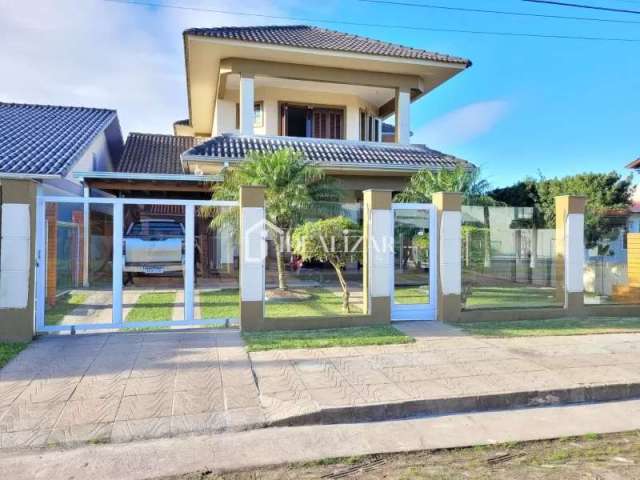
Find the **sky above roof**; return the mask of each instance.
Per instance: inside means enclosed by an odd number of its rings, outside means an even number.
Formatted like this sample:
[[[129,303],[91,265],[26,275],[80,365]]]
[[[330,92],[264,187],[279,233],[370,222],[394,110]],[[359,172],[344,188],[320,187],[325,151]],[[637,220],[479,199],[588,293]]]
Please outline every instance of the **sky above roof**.
[[[474,65],[412,106],[412,140],[476,163],[494,186],[503,186],[526,176],[554,176],[589,171],[620,170],[640,153],[640,87],[639,42],[615,42],[495,36],[315,22],[310,19],[442,29],[528,33],[550,35],[640,38],[639,24],[595,22],[452,11],[348,0],[305,1],[301,0],[246,0],[235,5],[225,0],[173,0],[165,4],[237,12],[233,14],[145,6],[101,0],[28,0],[17,2],[3,1],[0,25],[3,40],[0,55],[1,65],[11,65],[10,74],[0,76],[0,100],[7,101],[117,108],[123,130],[171,134],[172,122],[188,116],[181,31],[187,28],[244,25],[306,23],[471,59]],[[456,7],[515,11],[540,14],[591,17],[640,22],[640,15],[621,14],[539,5],[515,0],[438,0],[407,2]],[[627,0],[586,0],[582,3],[640,9],[640,3]],[[240,13],[256,13],[273,18],[246,16]],[[159,0],[138,0],[144,3],[163,3]]]

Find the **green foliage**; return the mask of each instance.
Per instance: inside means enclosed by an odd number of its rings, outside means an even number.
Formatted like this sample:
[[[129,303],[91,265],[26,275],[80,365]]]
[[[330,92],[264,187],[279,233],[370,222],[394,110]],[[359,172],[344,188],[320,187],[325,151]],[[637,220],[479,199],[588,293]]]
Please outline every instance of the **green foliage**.
[[[329,262],[335,267],[344,268],[348,262],[358,260],[361,253],[361,247],[358,253],[351,252],[361,236],[361,231],[359,226],[351,220],[343,216],[339,216],[306,223],[295,229],[292,236],[292,247],[295,254],[300,255],[303,261],[317,260],[323,262]]]
[[[543,212],[546,223],[550,226],[555,225],[555,197],[561,195],[582,195],[587,197],[587,206],[585,218],[585,243],[588,248],[601,247],[610,240],[617,238],[619,232],[611,227],[616,227],[608,213],[612,210],[619,209],[625,209],[629,206],[632,188],[631,176],[624,178],[616,172],[604,173],[588,173],[560,178],[544,179],[537,182],[537,188],[540,207]],[[621,223],[625,223],[626,219]]]
[[[330,263],[334,268],[343,292],[343,310],[348,313],[350,309],[349,297],[350,295],[348,286],[342,270],[348,262],[360,259],[361,251],[357,254],[352,251],[357,249],[358,243],[361,239],[361,231],[358,225],[351,220],[343,216],[338,216],[322,220],[308,222],[295,229],[292,236],[292,244],[293,252],[299,255],[303,261],[316,260]]]
[[[476,168],[466,168],[462,165],[452,170],[442,170],[434,171],[425,169],[420,171],[413,176],[404,191],[395,196],[395,200],[401,202],[411,202],[430,203],[435,192],[459,192],[463,194],[463,203],[470,205],[497,205],[496,201],[487,195],[489,188],[489,183],[481,177],[481,171]]]
[[[306,218],[324,216],[325,210],[338,209],[341,191],[332,179],[325,176],[324,171],[303,159],[299,153],[289,149],[283,149],[268,153],[252,151],[247,154],[246,160],[236,167],[223,169],[223,181],[213,187],[213,200],[239,200],[240,185],[265,186],[265,203],[267,220],[285,231],[298,225]],[[212,222],[213,227],[228,224],[227,219],[217,215]]]
[[[489,194],[493,199],[505,205],[524,207],[534,207],[538,202],[538,198],[537,183],[535,179],[527,178],[511,186],[492,190]]]

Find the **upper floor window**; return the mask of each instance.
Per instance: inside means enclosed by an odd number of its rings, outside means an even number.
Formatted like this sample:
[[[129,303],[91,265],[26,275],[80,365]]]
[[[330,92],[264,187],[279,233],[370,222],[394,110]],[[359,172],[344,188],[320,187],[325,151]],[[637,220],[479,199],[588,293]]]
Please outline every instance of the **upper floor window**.
[[[344,139],[344,110],[340,108],[317,106],[299,105],[284,103],[280,107],[281,117],[280,134],[288,136],[314,138],[335,139]]]
[[[373,116],[364,110],[360,110],[360,141],[370,141],[377,142],[381,141],[380,136],[380,129],[381,123],[380,119]]]

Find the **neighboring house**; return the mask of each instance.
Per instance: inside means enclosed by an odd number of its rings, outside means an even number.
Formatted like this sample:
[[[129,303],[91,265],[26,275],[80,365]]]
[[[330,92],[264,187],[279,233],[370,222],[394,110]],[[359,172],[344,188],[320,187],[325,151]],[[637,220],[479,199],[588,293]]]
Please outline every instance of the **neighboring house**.
[[[36,198],[40,195],[83,195],[83,187],[80,181],[74,176],[74,172],[94,169],[109,170],[119,159],[123,146],[122,137],[116,111],[92,108],[0,103],[0,198],[1,208],[0,277],[0,336],[22,338],[27,335],[29,324],[23,320],[33,315],[33,272],[35,256],[35,222]]]
[[[410,105],[471,65],[468,60],[311,26],[261,26],[252,27],[195,28],[184,31],[189,118],[174,123],[174,136],[134,133],[127,141],[122,161],[109,173],[86,172],[81,177],[89,185],[128,195],[150,186],[174,196],[177,192],[204,192],[207,182],[216,181],[222,168],[243,161],[249,151],[272,151],[279,148],[288,148],[301,152],[305,158],[325,168],[329,175],[337,177],[347,192],[346,202],[360,202],[362,190],[369,188],[401,190],[411,175],[422,169],[452,169],[461,164],[472,167],[469,163],[426,146],[410,144]],[[396,125],[384,123],[392,116]]]

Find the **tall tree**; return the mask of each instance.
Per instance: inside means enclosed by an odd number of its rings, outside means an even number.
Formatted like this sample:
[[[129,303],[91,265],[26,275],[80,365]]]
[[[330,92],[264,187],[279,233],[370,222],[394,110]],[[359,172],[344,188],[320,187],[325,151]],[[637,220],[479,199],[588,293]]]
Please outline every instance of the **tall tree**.
[[[246,185],[265,186],[266,219],[284,233],[274,235],[275,250],[278,275],[278,289],[287,290],[287,281],[284,260],[286,234],[305,220],[311,218],[318,218],[335,212],[341,197],[341,191],[334,181],[325,175],[324,171],[303,159],[300,153],[288,149],[282,149],[269,153],[249,152],[245,161],[236,167],[223,170],[223,181],[213,187],[213,200],[238,200],[240,186]],[[225,214],[213,216],[212,225],[213,229],[230,224],[237,225],[237,219],[232,218],[234,214],[230,211]]]
[[[618,227],[622,227],[626,221],[625,216],[613,215],[611,213],[625,212],[630,204],[632,189],[632,176],[623,177],[615,171],[608,173],[587,173],[559,178],[546,179],[542,178],[536,182],[538,201],[543,214],[546,225],[551,228],[555,223],[555,197],[561,195],[582,195],[587,197],[587,207],[585,217],[585,243],[588,248],[600,247],[605,249],[609,242],[618,237],[619,233]]]
[[[460,192],[463,196],[463,203],[470,205],[495,205],[497,202],[488,196],[489,184],[481,175],[480,169],[459,166],[452,170],[422,170],[413,175],[404,191],[395,196],[396,200],[402,202],[421,202],[430,203],[435,192]]]

